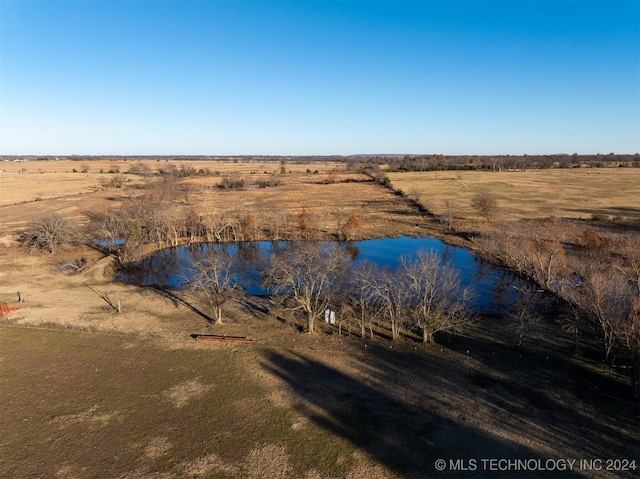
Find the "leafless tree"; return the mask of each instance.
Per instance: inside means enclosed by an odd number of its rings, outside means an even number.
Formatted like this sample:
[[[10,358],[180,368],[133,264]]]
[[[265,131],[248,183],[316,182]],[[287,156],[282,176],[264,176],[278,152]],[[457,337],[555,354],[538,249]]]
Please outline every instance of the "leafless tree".
[[[455,201],[451,200],[445,200],[443,204],[444,209],[443,218],[447,225],[448,229],[452,229],[454,220],[455,220],[455,216],[457,208]]]
[[[445,265],[440,255],[419,251],[414,259],[403,258],[397,272],[398,279],[403,278],[406,282],[408,297],[407,304],[411,311],[416,325],[422,332],[423,342],[432,342],[434,333],[442,331],[460,332],[464,326],[469,324],[473,318],[468,307],[469,302],[472,297],[472,289],[462,287],[460,277],[457,270]]]
[[[287,236],[288,228],[288,222],[287,213],[284,211],[275,210],[270,212],[269,211],[270,224],[269,229],[269,233],[272,240],[278,241]]]
[[[90,286],[87,286],[107,303],[110,307],[114,309],[117,313],[121,313],[123,304],[122,300],[118,292],[114,293],[104,292],[100,291]]]
[[[410,294],[407,282],[407,278],[388,268],[381,268],[375,276],[371,277],[371,298],[374,304],[379,306],[381,315],[388,321],[391,328],[392,339],[397,339],[405,325],[407,317],[407,304]]]
[[[302,311],[306,318],[307,325],[306,329],[310,334],[315,331],[315,321],[323,315],[325,310],[332,305],[336,296],[340,290],[340,285],[346,274],[349,259],[338,245],[315,242],[293,242],[273,255],[263,273],[264,283],[270,293],[275,295],[280,299],[283,308]]]
[[[382,310],[376,302],[374,283],[376,277],[378,273],[378,268],[371,263],[365,260],[357,264],[351,271],[350,297],[350,301],[353,311],[353,316],[360,329],[360,334],[364,339],[367,326],[371,337],[373,340],[373,330],[372,323],[380,314]]]
[[[584,278],[579,286],[581,293],[580,298],[582,307],[595,321],[602,331],[605,358],[608,359],[615,345],[617,334],[620,330],[620,322],[630,316],[630,306],[628,291],[628,282],[610,274],[606,271],[601,271]]]
[[[524,252],[528,259],[527,263],[531,268],[530,274],[541,287],[550,291],[558,292],[562,273],[565,268],[565,253],[561,242],[556,238],[550,240],[546,240],[535,234],[531,239],[525,242]]]
[[[509,316],[514,323],[517,335],[516,347],[520,348],[524,342],[530,335],[532,326],[541,320],[541,316],[536,312],[535,307],[536,295],[539,291],[533,288],[516,288],[518,295],[518,299],[513,304]]]
[[[344,206],[340,205],[336,205],[338,206],[333,207],[331,213],[336,222],[336,240],[341,241],[345,239],[343,229],[345,221],[345,216],[346,214]]]
[[[151,167],[148,162],[139,161],[132,165],[126,173],[140,175],[146,178],[153,175],[153,171]]]
[[[106,178],[102,178],[101,183],[104,188],[121,188],[124,184],[126,182],[126,178],[124,174],[120,173],[113,173],[110,177]]]
[[[237,283],[233,259],[224,248],[219,249],[209,248],[204,256],[195,263],[191,271],[191,277],[188,283],[189,287],[199,295],[207,306],[211,308],[216,324],[222,324],[222,309],[225,303],[231,300],[237,299],[242,292]]]
[[[75,243],[79,237],[79,232],[77,226],[72,222],[57,212],[52,212],[37,216],[31,220],[21,235],[21,242],[30,249],[38,249],[53,253],[58,247]]]
[[[491,194],[487,193],[478,193],[472,197],[471,202],[472,207],[477,210],[480,215],[484,216],[487,222],[490,222],[495,213],[498,206],[498,202]]]

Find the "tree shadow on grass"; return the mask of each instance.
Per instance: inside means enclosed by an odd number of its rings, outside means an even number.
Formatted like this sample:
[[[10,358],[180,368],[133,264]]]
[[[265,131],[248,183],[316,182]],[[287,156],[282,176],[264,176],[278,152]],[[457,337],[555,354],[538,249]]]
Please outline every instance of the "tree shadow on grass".
[[[417,478],[430,477],[452,477],[463,473],[451,471],[451,461],[461,460],[468,468],[472,459],[476,461],[473,477],[509,476],[498,471],[485,470],[480,460],[484,458],[514,458],[547,460],[532,449],[508,441],[466,424],[464,418],[455,418],[456,411],[446,411],[446,415],[441,413],[447,406],[431,407],[436,403],[427,397],[422,401],[403,400],[401,388],[411,390],[411,384],[398,387],[398,395],[390,393],[388,389],[344,373],[320,361],[292,353],[273,353],[269,354],[266,369],[286,383],[297,398],[295,408],[322,429],[346,439],[359,449],[389,469],[405,477]],[[383,381],[393,382],[403,361],[386,363],[390,353],[379,351],[375,358],[381,362],[373,367],[380,375]],[[447,379],[429,374],[429,380],[434,388],[451,387]],[[435,468],[438,458],[446,461],[445,472]],[[538,471],[526,471],[526,477],[546,477]],[[563,477],[580,477],[576,472],[564,471]]]
[[[185,307],[193,312],[202,318],[206,321],[211,324],[214,322],[214,319],[207,315],[185,300],[176,295],[175,293],[168,289],[159,286],[153,285],[141,286],[144,290],[153,292],[153,293],[171,301],[175,306],[181,305]]]

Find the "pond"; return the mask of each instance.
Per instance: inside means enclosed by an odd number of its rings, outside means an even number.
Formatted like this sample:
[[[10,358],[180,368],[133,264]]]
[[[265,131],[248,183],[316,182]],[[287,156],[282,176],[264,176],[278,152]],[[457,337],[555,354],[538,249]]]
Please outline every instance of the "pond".
[[[463,286],[471,286],[476,294],[471,307],[476,312],[505,312],[518,295],[516,287],[521,287],[527,282],[478,258],[466,249],[448,245],[437,239],[426,237],[406,237],[388,238],[358,241],[342,244],[346,252],[355,263],[366,260],[377,265],[394,268],[399,264],[401,257],[414,255],[421,250],[441,254],[445,263],[459,271]],[[274,251],[281,247],[285,243],[263,242],[253,242],[234,244],[199,244],[165,249],[152,254],[136,262],[117,273],[116,279],[130,284],[158,286],[164,288],[183,289],[195,259],[205,253],[208,248],[224,249],[234,258],[240,286],[248,295],[263,295],[265,292],[259,281],[258,265]]]

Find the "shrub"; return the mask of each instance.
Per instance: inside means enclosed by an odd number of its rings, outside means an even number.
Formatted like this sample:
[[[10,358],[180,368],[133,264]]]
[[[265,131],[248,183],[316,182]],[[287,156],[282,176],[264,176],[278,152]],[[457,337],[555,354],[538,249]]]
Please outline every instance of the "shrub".
[[[241,189],[245,187],[245,179],[234,175],[232,176],[224,176],[219,186],[224,189]]]

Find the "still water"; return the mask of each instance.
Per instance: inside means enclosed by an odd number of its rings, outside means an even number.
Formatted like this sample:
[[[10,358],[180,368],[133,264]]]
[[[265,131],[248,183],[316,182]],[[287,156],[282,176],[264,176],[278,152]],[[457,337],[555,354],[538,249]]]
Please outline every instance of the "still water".
[[[466,249],[448,245],[437,239],[425,237],[418,238],[408,237],[400,237],[358,241],[343,245],[347,254],[353,259],[354,263],[365,260],[380,266],[396,268],[402,256],[413,256],[420,250],[440,254],[449,266],[458,270],[464,286],[471,286],[476,294],[471,308],[476,312],[505,312],[517,296],[516,287],[523,287],[523,280],[478,258]],[[130,284],[159,286],[164,288],[183,289],[195,260],[210,248],[225,249],[234,259],[239,284],[245,293],[252,295],[264,295],[264,290],[260,284],[258,268],[262,261],[285,243],[252,242],[236,244],[199,244],[165,249],[152,254],[118,272],[117,279]]]

